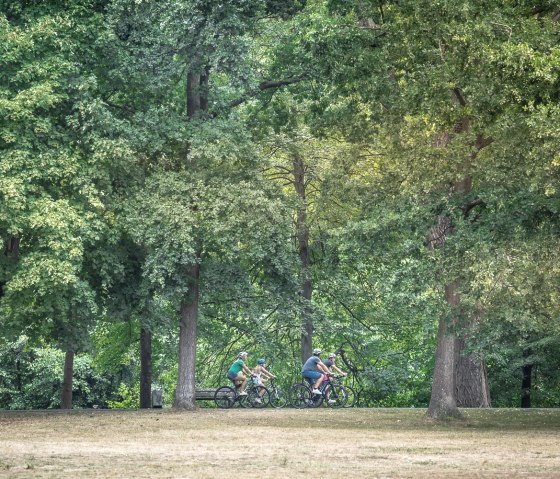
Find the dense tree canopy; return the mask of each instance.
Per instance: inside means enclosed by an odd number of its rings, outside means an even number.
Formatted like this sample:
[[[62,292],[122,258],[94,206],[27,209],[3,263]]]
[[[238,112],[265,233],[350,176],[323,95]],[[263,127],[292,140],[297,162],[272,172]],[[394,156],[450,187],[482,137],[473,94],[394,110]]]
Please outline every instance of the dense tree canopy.
[[[78,0],[0,2],[0,233],[4,247],[0,260],[0,407],[58,407],[56,393],[36,395],[40,375],[53,392],[63,384],[60,352],[82,353],[74,364],[74,406],[136,406],[142,369],[152,370],[154,387],[164,389],[167,404],[193,409],[195,387],[213,387],[225,382],[225,371],[240,349],[267,359],[286,386],[298,379],[301,362],[314,346],[337,352],[364,405],[428,406],[434,418],[453,413],[474,381],[464,370],[463,358],[482,371],[480,390],[496,405],[514,406],[532,396],[534,405],[558,405],[560,326],[560,191],[560,59],[558,2],[440,0],[408,2],[385,1],[143,0]]]

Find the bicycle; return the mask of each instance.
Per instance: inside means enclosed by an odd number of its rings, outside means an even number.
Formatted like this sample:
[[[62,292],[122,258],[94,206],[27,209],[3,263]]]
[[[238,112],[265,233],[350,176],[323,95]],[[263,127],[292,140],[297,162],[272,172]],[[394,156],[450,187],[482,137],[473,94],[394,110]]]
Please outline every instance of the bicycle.
[[[272,379],[268,382],[267,389],[269,390],[270,396],[269,402],[272,407],[277,408],[281,408],[287,406],[287,401],[283,391],[279,388],[277,386],[274,379]]]
[[[343,376],[337,375],[339,376],[333,376],[332,381],[335,387],[340,389],[342,393],[346,398],[343,407],[348,408],[356,406],[358,399],[359,394],[357,393],[353,387],[344,384],[343,381],[347,376]]]
[[[346,397],[347,399],[345,404],[344,407],[347,408],[355,407],[357,403],[358,399],[358,395],[355,391],[353,387],[344,385],[340,386],[346,391]]]
[[[247,395],[241,395],[238,391],[242,384],[235,384],[235,388],[225,385],[218,388],[214,395],[214,401],[217,407],[225,409],[229,409],[237,403],[241,407],[246,407],[259,408],[266,407],[270,401],[270,393],[264,386],[255,384],[251,378],[250,384],[246,389]]]
[[[250,407],[257,408],[263,408],[270,404],[271,400],[271,396],[269,391],[266,387],[259,383],[255,383],[254,377],[250,380],[250,384],[248,387],[247,402]]]
[[[328,407],[339,408],[344,406],[347,400],[347,396],[345,388],[341,383],[338,377],[331,375],[327,375],[327,380],[324,380],[319,389],[322,394],[313,394],[311,407],[318,407],[325,403]]]
[[[306,384],[302,383],[297,383],[292,385],[289,391],[289,396],[290,404],[294,407],[298,409],[304,409],[302,408],[312,407],[313,400],[312,398],[313,394],[310,388]]]
[[[214,401],[217,407],[224,409],[228,409],[232,407],[237,403],[239,407],[246,407],[245,402],[246,404],[248,395],[240,395],[238,391],[241,385],[236,383],[234,388],[226,385],[219,387],[216,391],[214,395]]]
[[[290,390],[290,397],[291,403],[294,407],[299,409],[309,407],[319,407],[325,402],[330,407],[342,407],[346,400],[346,396],[339,385],[334,385],[330,379],[328,379],[321,384],[320,389],[321,393],[317,394],[313,393],[311,388],[307,384],[301,383],[297,383],[292,386]],[[308,380],[310,386],[313,383]]]

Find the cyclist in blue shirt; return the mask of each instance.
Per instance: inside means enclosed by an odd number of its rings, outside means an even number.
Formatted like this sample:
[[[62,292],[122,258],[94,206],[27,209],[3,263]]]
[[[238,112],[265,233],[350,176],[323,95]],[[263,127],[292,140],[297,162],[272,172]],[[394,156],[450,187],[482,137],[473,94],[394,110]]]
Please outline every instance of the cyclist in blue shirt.
[[[319,389],[323,381],[323,374],[331,374],[330,370],[327,367],[320,359],[321,350],[317,348],[313,350],[313,354],[305,363],[302,369],[301,373],[303,377],[309,380],[314,382],[312,388],[313,394],[321,394],[321,391]]]

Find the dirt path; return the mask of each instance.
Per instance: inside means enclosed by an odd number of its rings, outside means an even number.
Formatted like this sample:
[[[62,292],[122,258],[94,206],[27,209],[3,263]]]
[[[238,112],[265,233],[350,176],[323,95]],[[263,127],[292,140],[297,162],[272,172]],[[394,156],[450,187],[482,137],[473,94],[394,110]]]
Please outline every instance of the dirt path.
[[[437,424],[425,418],[423,410],[351,410],[223,410],[203,409],[193,413],[168,410],[125,411],[33,412],[0,412],[0,478],[175,478],[260,477],[270,479],[325,477],[354,479],[359,478],[560,478],[560,411],[482,410],[465,411],[464,421]]]

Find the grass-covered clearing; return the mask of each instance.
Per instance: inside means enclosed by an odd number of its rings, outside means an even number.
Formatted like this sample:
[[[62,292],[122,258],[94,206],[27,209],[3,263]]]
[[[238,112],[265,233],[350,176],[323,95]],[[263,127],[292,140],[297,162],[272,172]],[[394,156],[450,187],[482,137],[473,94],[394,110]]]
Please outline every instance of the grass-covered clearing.
[[[314,477],[353,478],[428,477],[432,478],[487,477],[560,478],[560,410],[464,410],[464,420],[439,423],[426,419],[424,410],[383,409],[307,410],[226,410],[202,409],[195,412],[178,412],[173,410],[36,412],[0,412],[0,478],[175,478],[260,477],[269,479]]]

